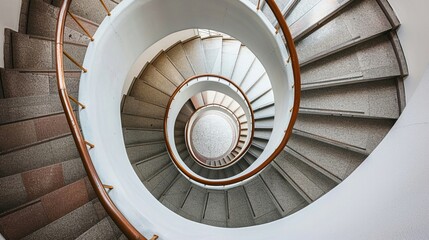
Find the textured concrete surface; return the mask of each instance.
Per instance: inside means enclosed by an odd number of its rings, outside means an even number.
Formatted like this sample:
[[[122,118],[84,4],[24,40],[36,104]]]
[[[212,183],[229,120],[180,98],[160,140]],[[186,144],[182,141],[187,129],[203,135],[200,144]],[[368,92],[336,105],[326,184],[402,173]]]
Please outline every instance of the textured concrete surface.
[[[241,44],[242,43],[236,40],[223,40],[222,45],[222,60],[221,58],[222,66],[221,68],[222,72],[222,76],[224,76],[228,78],[231,78],[237,59],[240,50]]]
[[[184,78],[171,62],[165,52],[161,52],[158,56],[153,62],[152,64],[157,68],[157,70],[177,86],[184,80]]]
[[[182,44],[191,65],[196,74],[202,74],[207,73],[206,60],[205,54],[201,39],[197,38]]]
[[[181,74],[185,79],[186,79],[194,75],[195,75],[195,73],[190,64],[185,52],[181,43],[178,43],[178,44],[167,51],[166,50],[166,54],[175,67]]]
[[[215,74],[219,74],[221,73],[222,59],[222,37],[212,37],[210,38],[204,39],[203,43],[206,59],[206,64],[208,72]]]
[[[99,222],[84,233],[77,238],[76,239],[76,240],[95,239],[100,239],[111,240],[116,239],[112,228],[107,218],[105,218]]]

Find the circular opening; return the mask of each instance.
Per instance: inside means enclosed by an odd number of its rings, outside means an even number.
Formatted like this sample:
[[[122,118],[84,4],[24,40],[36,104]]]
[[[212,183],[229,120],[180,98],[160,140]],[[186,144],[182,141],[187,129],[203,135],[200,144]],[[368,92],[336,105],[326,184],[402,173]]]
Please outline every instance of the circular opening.
[[[233,119],[219,111],[209,111],[198,118],[193,125],[191,129],[191,143],[193,148],[202,159],[200,160],[210,160],[223,158],[230,153],[236,141],[237,135],[237,130],[233,124]]]

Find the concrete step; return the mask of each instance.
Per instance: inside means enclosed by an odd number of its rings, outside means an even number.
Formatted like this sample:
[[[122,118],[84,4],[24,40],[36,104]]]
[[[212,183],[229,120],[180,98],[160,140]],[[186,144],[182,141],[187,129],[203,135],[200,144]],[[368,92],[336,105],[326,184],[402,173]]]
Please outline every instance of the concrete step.
[[[329,56],[320,60],[307,65],[301,69],[302,86],[304,90],[318,88],[362,82],[391,78],[396,77],[401,75],[400,67],[396,58],[395,50],[388,36],[383,35],[359,45]]]
[[[343,10],[340,14],[316,30],[306,37],[296,43],[297,51],[300,57],[301,64],[307,64],[310,62],[331,54],[340,50],[364,41],[384,33],[392,29],[391,25],[377,1],[367,0],[362,1],[354,1],[345,8]]]
[[[180,85],[185,79],[173,64],[170,60],[166,53],[163,51],[158,54],[158,55],[151,63],[160,73],[171,81],[176,86]]]
[[[268,5],[269,4],[264,4],[261,8],[264,14],[269,20],[273,24],[277,22],[274,15],[272,11]],[[283,12],[285,8],[289,5],[292,0],[277,0],[275,1],[280,10]],[[263,2],[262,0],[261,2]]]
[[[199,75],[207,73],[206,60],[205,52],[201,38],[197,37],[182,43],[184,49],[187,57],[195,73]]]
[[[270,86],[269,79],[266,78],[262,79],[261,78],[265,75],[265,70],[261,62],[257,59],[256,58],[246,75],[242,82],[240,84],[241,89],[245,92],[247,92],[250,88],[256,82],[260,79]],[[241,66],[236,66],[239,67]]]
[[[184,201],[182,206],[181,209],[182,216],[184,216],[188,218],[189,219],[200,222],[202,219],[205,206],[207,199],[207,195],[206,190],[201,188],[194,185],[189,189],[189,190]]]
[[[164,121],[161,119],[150,118],[133,115],[122,113],[121,117],[122,121],[122,126],[125,127],[137,128],[156,129],[162,129],[163,127]]]
[[[141,81],[157,89],[158,89],[169,96],[171,96],[176,88],[176,86],[171,82],[154,67],[154,66],[150,64],[148,65],[147,65],[142,74],[139,80],[135,82]]]
[[[136,79],[134,83],[130,89],[129,96],[135,97],[135,98],[145,102],[154,104],[165,107],[167,106],[170,96],[164,92],[144,82]]]
[[[227,225],[227,202],[226,198],[225,191],[208,191],[207,193],[206,204],[204,210],[203,216],[201,222],[207,224],[220,227],[226,227]]]
[[[125,96],[124,102],[123,104],[122,113],[126,114],[139,116],[149,118],[160,119],[164,119],[165,112],[165,108],[160,106],[149,103],[135,99],[134,97],[129,96]]]
[[[388,132],[394,123],[394,120],[386,119],[373,119],[353,118],[333,116],[314,115],[300,114],[297,119],[294,129],[294,134],[321,141],[346,149],[369,155],[380,142]]]
[[[5,69],[3,76],[3,81],[4,97],[6,98],[29,97],[27,96],[47,95],[58,94],[57,82],[55,74],[45,74],[26,72],[21,72],[9,69]],[[73,76],[69,74],[66,78],[67,84],[67,88],[70,93],[77,93],[79,85],[79,78],[78,74],[72,74],[76,76]]]
[[[337,183],[331,179],[327,177],[315,169],[305,163],[288,152],[285,151],[280,154],[280,159],[275,161],[281,168],[286,171],[285,165],[281,165],[284,161],[279,160],[283,158],[287,164],[298,171],[317,186],[324,193],[322,194],[326,193],[335,187]],[[295,179],[296,179],[293,174],[289,175]],[[306,191],[307,187],[302,187]],[[300,187],[305,185],[300,184]],[[298,182],[297,180],[294,182]],[[316,197],[316,195],[313,196]]]
[[[183,175],[179,175],[179,177],[175,179],[175,180],[163,194],[159,200],[162,204],[174,212],[178,213],[182,206],[185,200],[190,189],[191,184]]]
[[[126,149],[127,151],[128,157],[131,163],[133,164],[137,162],[142,161],[146,159],[162,153],[166,152],[165,144],[163,140],[155,142],[142,143],[133,145],[128,145]]]
[[[117,239],[112,228],[112,227],[109,222],[108,218],[104,218],[99,222],[95,225],[89,229],[77,238],[76,239],[76,240],[97,239],[113,240]]]
[[[62,106],[58,95],[40,95],[36,96],[22,97],[14,98],[10,98],[0,99],[0,124],[5,124],[19,122],[28,121],[32,119],[38,119],[49,116],[62,114],[63,112]],[[77,106],[75,104],[73,109],[77,110]],[[73,96],[77,96],[74,93]]]
[[[56,164],[4,177],[0,178],[0,184],[2,191],[0,194],[0,213],[2,213],[35,200],[53,191],[79,180],[85,177],[86,175],[83,165],[79,157],[77,158]]]
[[[136,166],[139,171],[143,181],[149,180],[154,177],[159,170],[160,170],[168,164],[172,164],[171,163],[169,156],[166,151],[162,153],[151,157],[138,162],[136,162]]]
[[[246,192],[243,187],[237,187],[227,191],[226,195],[227,199],[227,207],[228,212],[227,225],[229,227],[242,227],[254,225],[255,223],[251,206],[247,196]]]
[[[19,239],[25,236],[29,239],[59,239],[52,236],[55,234],[62,234],[66,233],[71,235],[75,231],[81,230],[82,224],[88,222],[84,220],[76,225],[76,211],[79,212],[83,209],[80,208],[96,197],[87,179],[82,179],[45,195],[39,199],[8,213],[4,214],[0,219],[0,225],[5,236],[9,239]],[[68,226],[64,231],[49,231],[55,228],[58,230],[59,225]],[[96,219],[96,214],[92,211],[90,215],[88,214],[84,215],[90,219]],[[90,226],[77,234],[76,237],[96,223],[91,222]],[[73,221],[71,222],[70,216],[72,216]]]
[[[306,206],[307,202],[282,175],[282,174],[273,167],[268,167],[261,173],[260,178],[265,186],[266,191],[268,191],[272,201],[275,205],[278,211],[283,217],[289,215]]]
[[[278,168],[279,172],[283,171],[287,178],[299,187],[311,201],[314,201],[331,189],[336,186],[336,183],[322,174],[316,170],[307,165],[289,153],[283,152],[276,158],[274,166]]]
[[[328,88],[303,91],[301,95],[300,112],[302,114],[311,114],[330,115],[371,118],[386,118],[395,119],[399,117],[400,111],[400,106],[397,91],[397,79],[389,79],[380,81],[347,85]]]
[[[253,63],[255,60],[255,55],[245,46],[241,46],[237,60],[234,69],[231,79],[234,82],[238,85],[240,85],[243,80],[246,76]]]
[[[78,158],[79,156],[72,137],[70,136],[63,137],[29,146],[18,150],[0,155],[0,177],[8,176],[27,171],[34,169],[40,168],[72,159]]]
[[[132,145],[136,144],[145,143],[156,142],[163,141],[164,137],[162,129],[153,130],[151,129],[126,128],[125,128],[123,130],[124,142],[125,140],[125,145]]]
[[[40,142],[45,141],[63,136],[70,134],[70,130],[64,114],[57,114],[23,121],[0,125],[0,153],[3,153],[26,147],[27,146],[36,144]]]
[[[48,69],[55,70],[55,43],[53,39],[44,38],[18,33],[12,33],[12,39],[13,45],[12,49],[13,55],[13,68],[18,69]],[[64,45],[64,50],[74,58],[78,63],[82,64],[86,50],[86,46],[78,44],[66,43]],[[64,68],[67,70],[80,70],[77,66],[66,57],[64,55]]]
[[[155,198],[159,199],[162,195],[165,190],[166,189],[170,186],[176,177],[180,174],[175,166],[171,163],[172,164],[169,164],[153,177],[148,181],[145,181],[144,184],[146,187],[152,194]]]
[[[55,38],[55,33],[56,27],[57,17],[59,13],[59,8],[52,5],[42,0],[32,0],[29,5],[27,25],[26,33],[32,35],[41,36],[49,38]],[[64,32],[64,41],[69,42],[83,44],[87,45],[90,41],[89,37],[86,36],[84,31],[72,20],[70,16],[68,16]],[[99,24],[95,24],[85,19],[80,18],[80,22],[93,36]]]
[[[261,224],[275,220],[280,218],[281,216],[272,198],[271,198],[267,188],[263,181],[259,178],[255,178],[255,179],[245,185],[244,186],[245,191],[249,201],[252,211],[255,223],[257,224]]]
[[[289,153],[306,164],[320,172],[337,183],[339,183],[352,173],[364,160],[366,156],[358,153],[337,147],[326,143],[296,135],[292,135],[285,149],[285,151]]]
[[[203,44],[206,58],[206,62],[207,70],[209,73],[216,74],[221,74],[222,60],[222,52],[223,38],[221,37],[211,37],[203,39]]]
[[[98,215],[100,204],[98,200],[94,200],[82,206],[72,212],[42,228],[27,236],[23,239],[47,240],[64,239],[73,239],[77,237],[89,229],[100,220]]]
[[[256,81],[254,83],[251,87],[247,89],[242,89],[246,92],[245,93],[249,99],[256,99],[259,97],[261,97],[261,95],[272,89],[269,79],[268,75],[265,73]]]
[[[82,17],[90,20],[99,24],[102,22],[105,17],[107,17],[107,13],[105,9],[103,7],[100,1],[96,0],[75,0],[77,1],[73,1],[70,7],[70,11],[75,14]],[[117,4],[115,1],[110,0],[106,0],[104,1],[110,11],[112,11]],[[52,0],[52,4],[58,7],[60,7],[62,3],[62,0]]]
[[[224,39],[222,43],[222,54],[221,65],[222,63],[221,70],[222,70],[221,75],[226,77],[230,79],[232,76],[234,69],[238,56],[241,46],[241,42],[237,40],[234,40]]]
[[[181,74],[185,80],[195,75],[195,73],[190,63],[185,51],[181,42],[180,42],[167,49],[165,53],[168,57],[170,61]]]

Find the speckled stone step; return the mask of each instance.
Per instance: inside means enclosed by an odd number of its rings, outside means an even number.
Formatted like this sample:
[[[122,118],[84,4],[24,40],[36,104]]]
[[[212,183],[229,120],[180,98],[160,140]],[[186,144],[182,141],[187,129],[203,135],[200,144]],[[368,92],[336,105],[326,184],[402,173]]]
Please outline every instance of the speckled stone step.
[[[50,192],[65,186],[79,180],[86,176],[86,174],[81,161],[80,158],[70,160],[48,166],[0,178],[0,185],[2,190],[0,194],[0,213],[1,213],[37,199]]]
[[[237,60],[234,69],[231,79],[233,81],[238,85],[240,85],[243,80],[246,76],[252,65],[255,60],[255,55],[245,46],[241,46]]]
[[[227,191],[228,210],[227,227],[242,227],[247,226],[254,225],[254,219],[251,207],[245,191],[243,187],[237,187]]]
[[[233,73],[241,46],[241,42],[237,40],[232,40],[224,39],[222,43],[222,54],[221,65],[222,63],[221,69],[222,73],[221,75],[226,77],[230,79]]]
[[[190,63],[196,74],[204,74],[208,72],[206,65],[206,58],[204,49],[201,38],[198,37],[184,42],[182,44],[188,59]]]
[[[56,77],[55,73],[50,73],[22,72],[16,71],[12,69],[8,69],[4,71],[3,79],[3,83],[5,98],[27,97],[28,96],[43,95],[58,94],[57,83]],[[79,74],[72,74],[68,73],[66,76],[67,88],[69,93],[77,93],[79,85]]]
[[[268,5],[269,4],[264,4],[262,7],[262,11],[272,24],[277,22],[274,15],[272,11]],[[292,0],[276,0],[275,2],[281,11],[283,12],[285,8],[289,5]],[[261,1],[261,3],[263,2],[265,1]]]
[[[8,176],[23,172],[28,171],[63,162],[72,159],[78,158],[79,156],[72,137],[69,135],[67,136],[44,142],[11,152],[4,154],[0,154],[0,177]]]
[[[346,47],[366,40],[392,29],[391,25],[377,1],[367,0],[362,1],[355,1],[342,10],[340,14],[313,32],[308,36],[296,43],[297,50],[301,63],[307,63],[312,60],[325,56],[331,52],[334,52]]]
[[[180,72],[184,79],[187,79],[195,75],[194,69],[193,68],[190,63],[183,46],[181,42],[179,42],[175,45],[174,45],[168,49],[167,49],[165,53],[170,61],[179,72]]]
[[[105,17],[107,17],[107,13],[103,7],[100,1],[96,0],[76,0],[74,1],[73,1],[70,7],[70,11],[75,14],[79,16],[83,17],[99,24],[102,22]],[[110,11],[112,11],[116,6],[118,4],[111,0],[106,0],[104,1]],[[52,4],[58,7],[60,7],[62,3],[62,0],[53,0]]]
[[[154,130],[150,129],[142,129],[126,128],[124,129],[123,130],[123,134],[126,146],[127,145],[129,145],[143,143],[158,142],[163,140],[164,139],[163,130],[161,129]]]
[[[280,214],[272,198],[271,198],[267,188],[263,181],[262,182],[260,178],[256,178],[244,186],[245,191],[250,203],[254,219],[256,224],[260,224],[272,221],[280,218]]]
[[[126,148],[129,159],[131,163],[135,163],[139,161],[142,161],[153,156],[163,153],[166,151],[165,144],[162,140],[161,141],[144,143],[129,145]]]
[[[115,240],[116,238],[113,230],[112,227],[109,222],[108,218],[106,218],[102,219],[102,220],[75,239],[77,240],[96,239],[111,240]]]
[[[179,176],[180,173],[178,171],[176,167],[172,164],[170,164],[164,169],[159,173],[148,181],[145,181],[144,184],[146,187],[152,194],[155,198],[159,199],[167,188],[172,184],[175,178]]]
[[[347,85],[328,88],[303,91],[301,95],[300,113],[327,115],[350,116],[377,118],[388,118],[395,119],[399,117],[400,111],[400,107],[397,92],[397,79],[389,79],[387,80]]]
[[[81,229],[80,224],[76,224],[74,221],[70,222],[70,214],[73,218],[74,210],[78,209],[88,203],[90,200],[96,198],[92,188],[89,184],[88,180],[82,179],[45,195],[38,200],[33,202],[7,214],[2,216],[0,219],[0,223],[4,236],[10,239],[19,239],[29,234],[32,234],[26,239],[59,239],[57,238],[48,238],[49,235],[54,234],[62,234],[64,233],[52,232],[46,235],[46,231],[53,227],[58,227],[58,221],[62,222],[61,226],[65,226],[63,220],[67,220],[67,231],[71,231],[74,229]],[[92,211],[90,219],[96,218],[96,214]],[[74,227],[70,225],[77,225]],[[44,227],[48,224],[47,228]]]
[[[13,67],[19,69],[55,69],[55,44],[53,39],[49,39],[18,33],[12,33],[13,51]],[[64,50],[74,58],[78,63],[82,64],[86,50],[86,46],[78,44],[64,43]],[[67,70],[80,70],[77,66],[64,56],[64,68]]]
[[[163,51],[158,54],[158,55],[153,61],[151,64],[163,75],[171,81],[176,86],[180,85],[185,79],[170,60],[166,53]]]
[[[24,147],[30,145],[36,144],[39,142],[44,141],[66,135],[70,134],[70,130],[64,114],[59,114],[24,121],[0,125],[0,152],[5,152]]]
[[[31,0],[29,6],[29,11],[26,34],[41,36],[51,38],[55,38],[55,34],[57,18],[60,9],[42,0]],[[66,21],[66,25],[64,35],[64,41],[69,42],[78,43],[87,45],[90,41],[90,40],[74,21],[70,19],[72,17],[68,16],[68,21]],[[80,21],[91,34],[94,34],[98,26],[87,22],[89,21],[82,20]]]
[[[219,74],[221,73],[222,61],[222,52],[223,38],[221,37],[211,37],[203,39],[203,43],[206,59],[207,72],[214,74]]]
[[[286,216],[306,206],[307,202],[282,175],[280,172],[273,167],[268,167],[263,171],[261,172],[260,179],[262,180],[272,197],[271,199],[277,206],[277,208],[281,216]]]
[[[355,152],[344,149],[325,143],[300,136],[292,135],[285,149],[288,153],[292,155],[306,164],[320,172],[334,181],[338,183],[345,179],[355,169],[365,160],[366,156]]]
[[[364,154],[370,154],[383,138],[394,124],[394,120],[386,119],[373,119],[353,118],[333,116],[314,115],[300,114],[294,126],[294,134],[303,136],[325,142],[333,145]]]
[[[225,191],[208,191],[207,193],[206,204],[203,215],[202,219],[202,223],[205,223],[210,225],[222,227],[226,227],[227,223],[227,203],[226,198]]]
[[[395,50],[388,36],[383,35],[359,45],[329,56],[305,66],[301,70],[302,87],[304,90],[353,83],[397,77],[401,75],[400,67],[396,59]]]

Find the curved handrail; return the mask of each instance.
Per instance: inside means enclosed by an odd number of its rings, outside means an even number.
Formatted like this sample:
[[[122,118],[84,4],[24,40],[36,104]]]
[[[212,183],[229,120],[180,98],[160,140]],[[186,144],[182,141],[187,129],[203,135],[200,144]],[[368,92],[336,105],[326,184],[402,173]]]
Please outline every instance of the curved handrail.
[[[197,164],[210,169],[223,169],[228,167],[236,162],[242,155],[243,154],[239,154],[236,156],[229,162],[223,165],[218,166],[214,166],[206,164],[199,160],[198,158],[193,151],[190,143],[188,142],[187,137],[188,130],[189,126],[189,123],[194,116],[194,115],[200,111],[205,108],[210,107],[216,106],[217,107],[222,108],[227,111],[233,116],[234,116],[235,120],[238,124],[238,137],[234,146],[232,149],[234,150],[237,149],[239,143],[241,128],[241,124],[237,117],[231,110],[224,106],[219,104],[207,104],[197,109],[190,117],[188,123],[185,128],[185,142],[189,150],[190,155],[196,160]],[[248,148],[246,149],[242,148],[242,152],[247,152]],[[246,144],[250,146],[251,140]],[[251,112],[253,112],[252,109]]]
[[[254,114],[251,105],[250,101],[247,97],[243,90],[235,83],[226,77],[214,74],[202,74],[200,75],[196,75],[189,78],[182,82],[175,90],[171,96],[167,105],[164,120],[164,138],[168,140],[167,121],[168,117],[170,108],[172,103],[176,96],[184,86],[185,86],[190,82],[196,79],[204,77],[211,77],[218,78],[224,80],[235,87],[240,93],[244,99],[249,108],[250,112],[251,122],[251,130],[250,139],[249,143],[252,142],[254,135],[254,127],[255,129],[254,120]],[[167,150],[173,161],[178,168],[186,175],[193,176],[185,169],[184,169],[179,160],[174,156],[171,145],[170,145],[169,141],[166,141]],[[247,151],[250,147],[250,144],[247,145],[241,153],[236,156],[237,159],[241,158]]]
[[[56,73],[59,95],[65,114],[68,123],[78,151],[92,186],[99,199],[106,211],[124,234],[130,239],[147,240],[124,216],[115,205],[110,198],[96,171],[88,151],[87,146],[88,144],[91,148],[95,146],[87,142],[86,142],[83,136],[69,99],[76,101],[68,95],[65,79],[64,68],[64,60],[63,56],[64,52],[63,46],[64,40],[64,32],[67,14],[71,4],[72,0],[63,0],[58,17],[56,28],[55,45],[55,55]],[[157,239],[156,234],[151,239]],[[83,104],[81,108],[85,108]]]
[[[193,175],[182,166],[174,155],[168,140],[166,142],[166,146],[170,156],[178,169],[189,178],[201,184],[213,186],[223,186],[238,183],[250,178],[257,174],[270,164],[284,149],[292,133],[293,127],[296,121],[298,115],[300,100],[301,88],[300,71],[299,62],[294,42],[291,33],[281,12],[274,0],[265,0],[273,13],[278,23],[279,28],[276,32],[280,29],[283,33],[286,42],[286,46],[289,51],[289,57],[288,62],[291,61],[294,80],[294,99],[293,106],[291,110],[291,117],[283,138],[280,143],[271,155],[258,166],[247,173],[237,177],[233,177],[226,180],[215,180],[207,179],[196,176]],[[178,87],[171,97],[168,103],[164,120],[164,135],[165,139],[168,139],[167,126],[167,118],[169,110],[173,100],[179,91],[177,90],[183,85],[187,83],[184,83],[190,80],[188,79]],[[212,75],[211,76],[224,78],[222,76]],[[261,0],[258,0],[258,7],[259,5]],[[260,11],[259,6],[256,11]],[[254,132],[254,129],[252,129],[252,136]]]

